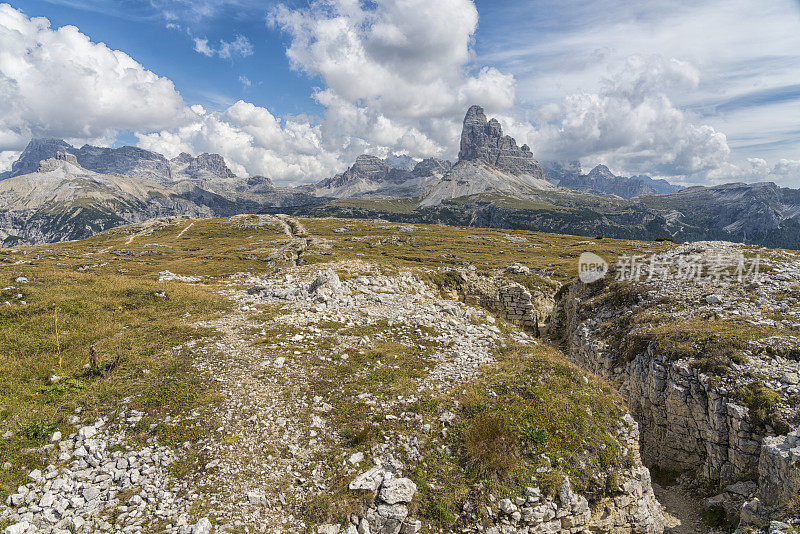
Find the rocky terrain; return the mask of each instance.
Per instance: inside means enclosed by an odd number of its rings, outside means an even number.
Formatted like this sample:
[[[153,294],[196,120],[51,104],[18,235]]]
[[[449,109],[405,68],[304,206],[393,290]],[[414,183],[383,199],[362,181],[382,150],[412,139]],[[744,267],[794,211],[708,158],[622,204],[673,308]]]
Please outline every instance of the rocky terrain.
[[[797,523],[796,497],[800,484],[797,424],[800,260],[795,254],[713,241],[682,246],[378,222],[256,215],[219,219],[161,219],[115,229],[81,242],[9,249],[0,254],[0,271],[7,280],[1,308],[14,357],[4,362],[0,390],[0,484],[3,489],[0,524],[8,532],[442,532],[652,532],[737,528],[780,532]],[[574,280],[580,251],[594,250],[616,265],[604,280],[587,285]],[[669,277],[671,267],[697,273],[703,276],[690,283]]]
[[[739,520],[763,528],[769,527],[770,517],[797,496],[800,488],[795,460],[800,456],[797,426],[800,421],[800,362],[800,300],[800,261],[795,253],[779,252],[721,242],[701,242],[680,246],[652,258],[640,256],[641,277],[638,281],[623,280],[630,263],[617,266],[621,281],[586,285],[578,281],[564,288],[557,300],[552,333],[575,363],[608,379],[620,390],[641,427],[644,463],[667,472],[686,473],[686,481],[697,479],[713,488],[707,505],[723,508],[734,524]]]

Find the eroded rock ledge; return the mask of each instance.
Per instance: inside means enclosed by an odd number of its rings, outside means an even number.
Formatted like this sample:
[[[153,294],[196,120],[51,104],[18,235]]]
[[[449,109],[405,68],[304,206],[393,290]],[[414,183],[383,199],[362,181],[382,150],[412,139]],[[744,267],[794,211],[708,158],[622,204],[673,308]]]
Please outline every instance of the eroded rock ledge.
[[[576,364],[609,380],[620,391],[641,427],[644,465],[674,471],[693,471],[700,480],[718,488],[723,493],[708,500],[742,517],[743,524],[767,528],[771,518],[785,517],[787,505],[800,491],[800,437],[796,425],[798,421],[798,324],[796,300],[791,296],[800,286],[800,265],[795,256],[761,250],[768,271],[757,281],[739,282],[660,280],[582,284],[579,280],[562,289],[557,298],[552,321],[552,335]],[[689,254],[715,255],[739,252],[739,245],[716,242],[679,246],[664,255],[675,262]]]

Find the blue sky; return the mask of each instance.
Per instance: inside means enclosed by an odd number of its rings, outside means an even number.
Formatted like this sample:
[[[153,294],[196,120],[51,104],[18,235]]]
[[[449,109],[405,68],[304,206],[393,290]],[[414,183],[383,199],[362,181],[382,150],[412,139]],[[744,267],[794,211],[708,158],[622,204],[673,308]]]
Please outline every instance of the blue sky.
[[[320,179],[345,167],[361,152],[454,158],[460,119],[469,103],[482,104],[521,142],[528,142],[539,159],[580,159],[585,169],[603,162],[619,173],[661,176],[682,184],[769,180],[800,188],[800,1],[780,0],[769,3],[739,0],[662,1],[492,0],[388,0],[378,3],[345,0],[262,2],[244,0],[167,1],[163,0],[26,0],[12,2],[0,17],[0,51],[6,38],[18,56],[32,57],[23,68],[0,53],[0,74],[19,88],[0,104],[0,166],[7,166],[31,135],[55,135],[77,143],[134,144],[173,155],[182,150],[220,152],[239,174],[266,174],[286,185]],[[33,23],[31,17],[45,17],[50,28]],[[77,32],[55,31],[71,24]]]
[[[25,0],[10,3],[28,15],[48,18],[54,27],[74,25],[95,41],[106,43],[110,48],[124,51],[150,70],[172,80],[187,102],[202,104],[210,109],[227,107],[238,99],[245,99],[267,106],[277,114],[319,113],[320,109],[309,97],[313,83],[306,76],[298,76],[290,71],[280,30],[269,29],[265,21],[270,2],[245,4],[240,7],[224,6],[213,15],[202,16],[193,14],[191,9],[180,10],[181,17],[173,21],[167,20],[159,9],[147,1],[111,1],[103,2]],[[193,37],[207,39],[211,45],[218,45],[220,40],[233,41],[237,35],[245,35],[253,45],[253,54],[247,57],[237,56],[227,59],[206,56],[195,51]],[[240,80],[241,75],[252,81],[252,86],[246,88]],[[181,25],[180,29],[167,26],[171,23]]]

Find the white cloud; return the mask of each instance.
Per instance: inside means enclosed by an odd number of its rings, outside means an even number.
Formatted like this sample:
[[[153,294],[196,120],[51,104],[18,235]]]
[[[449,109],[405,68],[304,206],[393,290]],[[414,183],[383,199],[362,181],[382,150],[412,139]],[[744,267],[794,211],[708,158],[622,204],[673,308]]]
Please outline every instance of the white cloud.
[[[730,50],[705,40],[727,67],[720,70],[705,54],[691,56],[690,32],[666,26],[698,13],[710,20],[709,6],[719,6],[720,0],[709,0],[700,8],[683,5],[670,16],[660,8],[630,6],[633,17],[620,17],[616,9],[602,25],[578,8],[570,20],[581,21],[574,30],[552,34],[555,26],[533,21],[544,36],[530,44],[513,43],[512,54],[496,52],[493,61],[477,61],[473,50],[479,16],[472,0],[396,0],[366,3],[355,0],[313,0],[305,8],[292,10],[282,5],[270,12],[269,21],[290,37],[286,53],[294,69],[320,82],[312,96],[326,110],[320,120],[301,117],[278,119],[264,107],[222,98],[216,112],[185,104],[170,80],[154,75],[125,54],[92,42],[72,26],[51,30],[47,19],[30,19],[8,5],[0,5],[0,150],[20,150],[32,135],[109,140],[120,130],[136,130],[141,146],[173,155],[179,152],[219,152],[239,174],[264,174],[284,184],[318,180],[342,169],[364,151],[382,156],[392,153],[455,158],[462,117],[469,104],[479,104],[503,123],[506,132],[531,145],[538,157],[603,162],[622,174],[647,173],[689,182],[768,179],[800,186],[797,160],[731,156],[731,150],[765,141],[763,135],[751,140],[743,138],[752,124],[764,126],[757,107],[735,108],[724,114],[708,114],[706,99],[741,96],[752,79],[752,60],[740,66],[742,82],[735,75],[735,54],[744,53],[741,45]],[[238,35],[232,42],[195,39],[195,51],[210,57],[231,58],[254,53],[248,38]],[[784,130],[797,127],[791,101],[775,104],[771,143],[785,139]],[[210,0],[197,4],[178,2],[181,12],[173,20],[218,16],[222,7]],[[760,69],[767,90],[785,82],[797,55],[790,55],[776,68]],[[629,54],[631,49],[651,50],[672,34],[676,59]],[[512,24],[530,24],[530,18],[505,18],[513,27],[497,34],[504,39],[519,39]],[[762,52],[777,55],[781,48],[758,37]],[[573,0],[559,0],[567,10],[577,8]],[[731,10],[723,10],[723,20],[731,26]],[[253,83],[243,75],[238,80],[247,88]],[[734,89],[720,90],[727,78]],[[768,27],[784,38],[776,23]],[[736,142],[721,132],[734,131]],[[520,94],[526,106],[518,108]],[[222,3],[231,8],[237,0]]]
[[[372,8],[349,0],[313,1],[307,9],[291,10],[281,5],[270,14],[270,21],[291,36],[287,54],[294,69],[321,79],[324,85],[312,95],[327,110],[318,124],[301,118],[279,121],[267,109],[239,101],[221,112],[197,114],[189,125],[155,133],[139,133],[139,146],[167,153],[214,151],[222,154],[238,173],[264,174],[283,184],[316,181],[343,169],[364,151],[383,156],[392,152],[456,157],[462,117],[470,104],[479,103],[491,111],[502,111],[514,104],[515,78],[489,67],[470,72],[472,37],[477,27],[477,11],[471,0],[401,0],[377,3]],[[219,53],[206,42],[200,42],[200,52],[212,55]]]
[[[676,107],[665,93],[671,90],[691,90],[699,84],[700,75],[696,68],[685,62],[657,57],[631,56],[619,70],[603,80],[599,92],[578,92],[567,96],[558,104],[545,105],[537,118],[538,129],[521,133],[520,137],[532,145],[535,155],[541,159],[578,159],[604,163],[627,173],[651,173],[663,176],[700,177],[727,162],[730,152],[725,135],[710,126],[696,123],[693,115]]]
[[[484,68],[475,73],[470,71],[472,54],[471,47],[478,20],[477,10],[471,0],[399,0],[366,6],[351,0],[316,0],[306,9],[291,10],[282,4],[270,14],[269,21],[287,33],[292,39],[286,53],[294,69],[321,79],[324,87],[315,93],[316,100],[327,108],[323,129],[326,139],[335,145],[384,147],[394,151],[406,151],[421,155],[455,155],[460,122],[467,107],[474,102],[483,105],[491,112],[506,109],[514,103],[515,87],[514,77],[492,68]]]
[[[215,53],[215,50],[211,48],[208,44],[208,39],[194,38],[195,47],[194,48],[195,51],[208,57],[212,57]]]
[[[208,39],[194,38],[194,50],[199,53],[209,57],[217,56],[223,59],[230,59],[236,56],[243,57],[251,56],[254,52],[254,48],[251,42],[243,35],[239,34],[233,41],[229,42],[220,39],[219,46],[215,47],[210,45]]]
[[[522,0],[512,3],[499,3],[491,8],[491,17],[483,18],[478,36],[482,53],[478,60],[513,72],[518,79],[517,92],[520,103],[533,109],[562,100],[564,95],[579,92],[600,93],[604,79],[631,55],[662,54],[694,65],[701,74],[698,85],[691,90],[670,89],[662,90],[677,109],[692,109],[702,117],[701,122],[725,133],[734,159],[743,160],[768,149],[771,162],[781,157],[796,157],[797,143],[778,143],[789,138],[797,139],[797,116],[800,111],[797,99],[777,105],[769,103],[769,97],[753,100],[751,96],[775,94],[798,83],[797,73],[800,68],[800,4],[795,0],[777,0],[765,3],[754,0],[666,0],[659,2],[620,2],[616,0]]]
[[[10,150],[8,151],[0,151],[0,173],[10,170],[13,162],[18,158],[22,151],[16,151]]]
[[[24,147],[32,136],[44,135],[88,139],[105,137],[122,129],[169,128],[180,124],[185,118],[183,100],[171,81],[149,71],[126,54],[110,49],[102,43],[94,43],[72,25],[52,30],[48,20],[43,18],[29,18],[7,4],[0,4],[0,150],[18,150]]]
[[[222,112],[207,112],[200,106],[192,106],[193,117],[189,124],[175,130],[152,133],[138,133],[139,146],[173,157],[183,151],[192,153],[213,152],[221,154],[234,172],[240,175],[263,174],[285,185],[306,181],[309,176],[325,177],[342,168],[337,153],[327,151],[323,145],[319,128],[300,120],[281,120],[273,116],[267,109],[242,101],[238,101]]]
[[[800,160],[781,159],[771,166],[764,158],[747,158],[746,160],[737,164],[727,162],[710,172],[707,177],[711,181],[716,183],[733,182],[755,182],[770,181],[782,186],[796,188],[800,187]]]
[[[252,86],[253,84],[251,80],[246,76],[242,75],[240,75],[238,79],[243,86],[244,88],[248,88]]]

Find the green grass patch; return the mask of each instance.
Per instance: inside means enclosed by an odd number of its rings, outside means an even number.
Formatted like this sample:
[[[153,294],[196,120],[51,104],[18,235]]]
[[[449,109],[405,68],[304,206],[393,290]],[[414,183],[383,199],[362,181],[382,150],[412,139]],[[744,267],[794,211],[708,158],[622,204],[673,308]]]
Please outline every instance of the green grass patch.
[[[0,352],[6,355],[0,363],[0,430],[15,432],[12,439],[0,441],[0,463],[10,462],[14,469],[0,473],[0,496],[6,496],[24,477],[25,471],[37,463],[27,449],[45,444],[56,428],[68,430],[65,421],[80,406],[83,410],[81,416],[89,420],[116,410],[121,399],[152,391],[164,413],[176,414],[188,406],[183,397],[189,392],[199,390],[190,377],[188,356],[174,353],[171,349],[183,342],[207,336],[212,332],[190,326],[185,318],[186,314],[199,318],[224,311],[229,305],[208,289],[175,283],[159,283],[151,279],[137,279],[115,274],[99,275],[71,270],[62,257],[54,256],[25,266],[24,274],[31,280],[25,287],[27,305],[0,306]],[[0,278],[12,278],[20,274],[19,267],[0,261]],[[155,406],[144,403],[144,409],[156,411]],[[164,387],[165,381],[172,381],[172,387]]]

